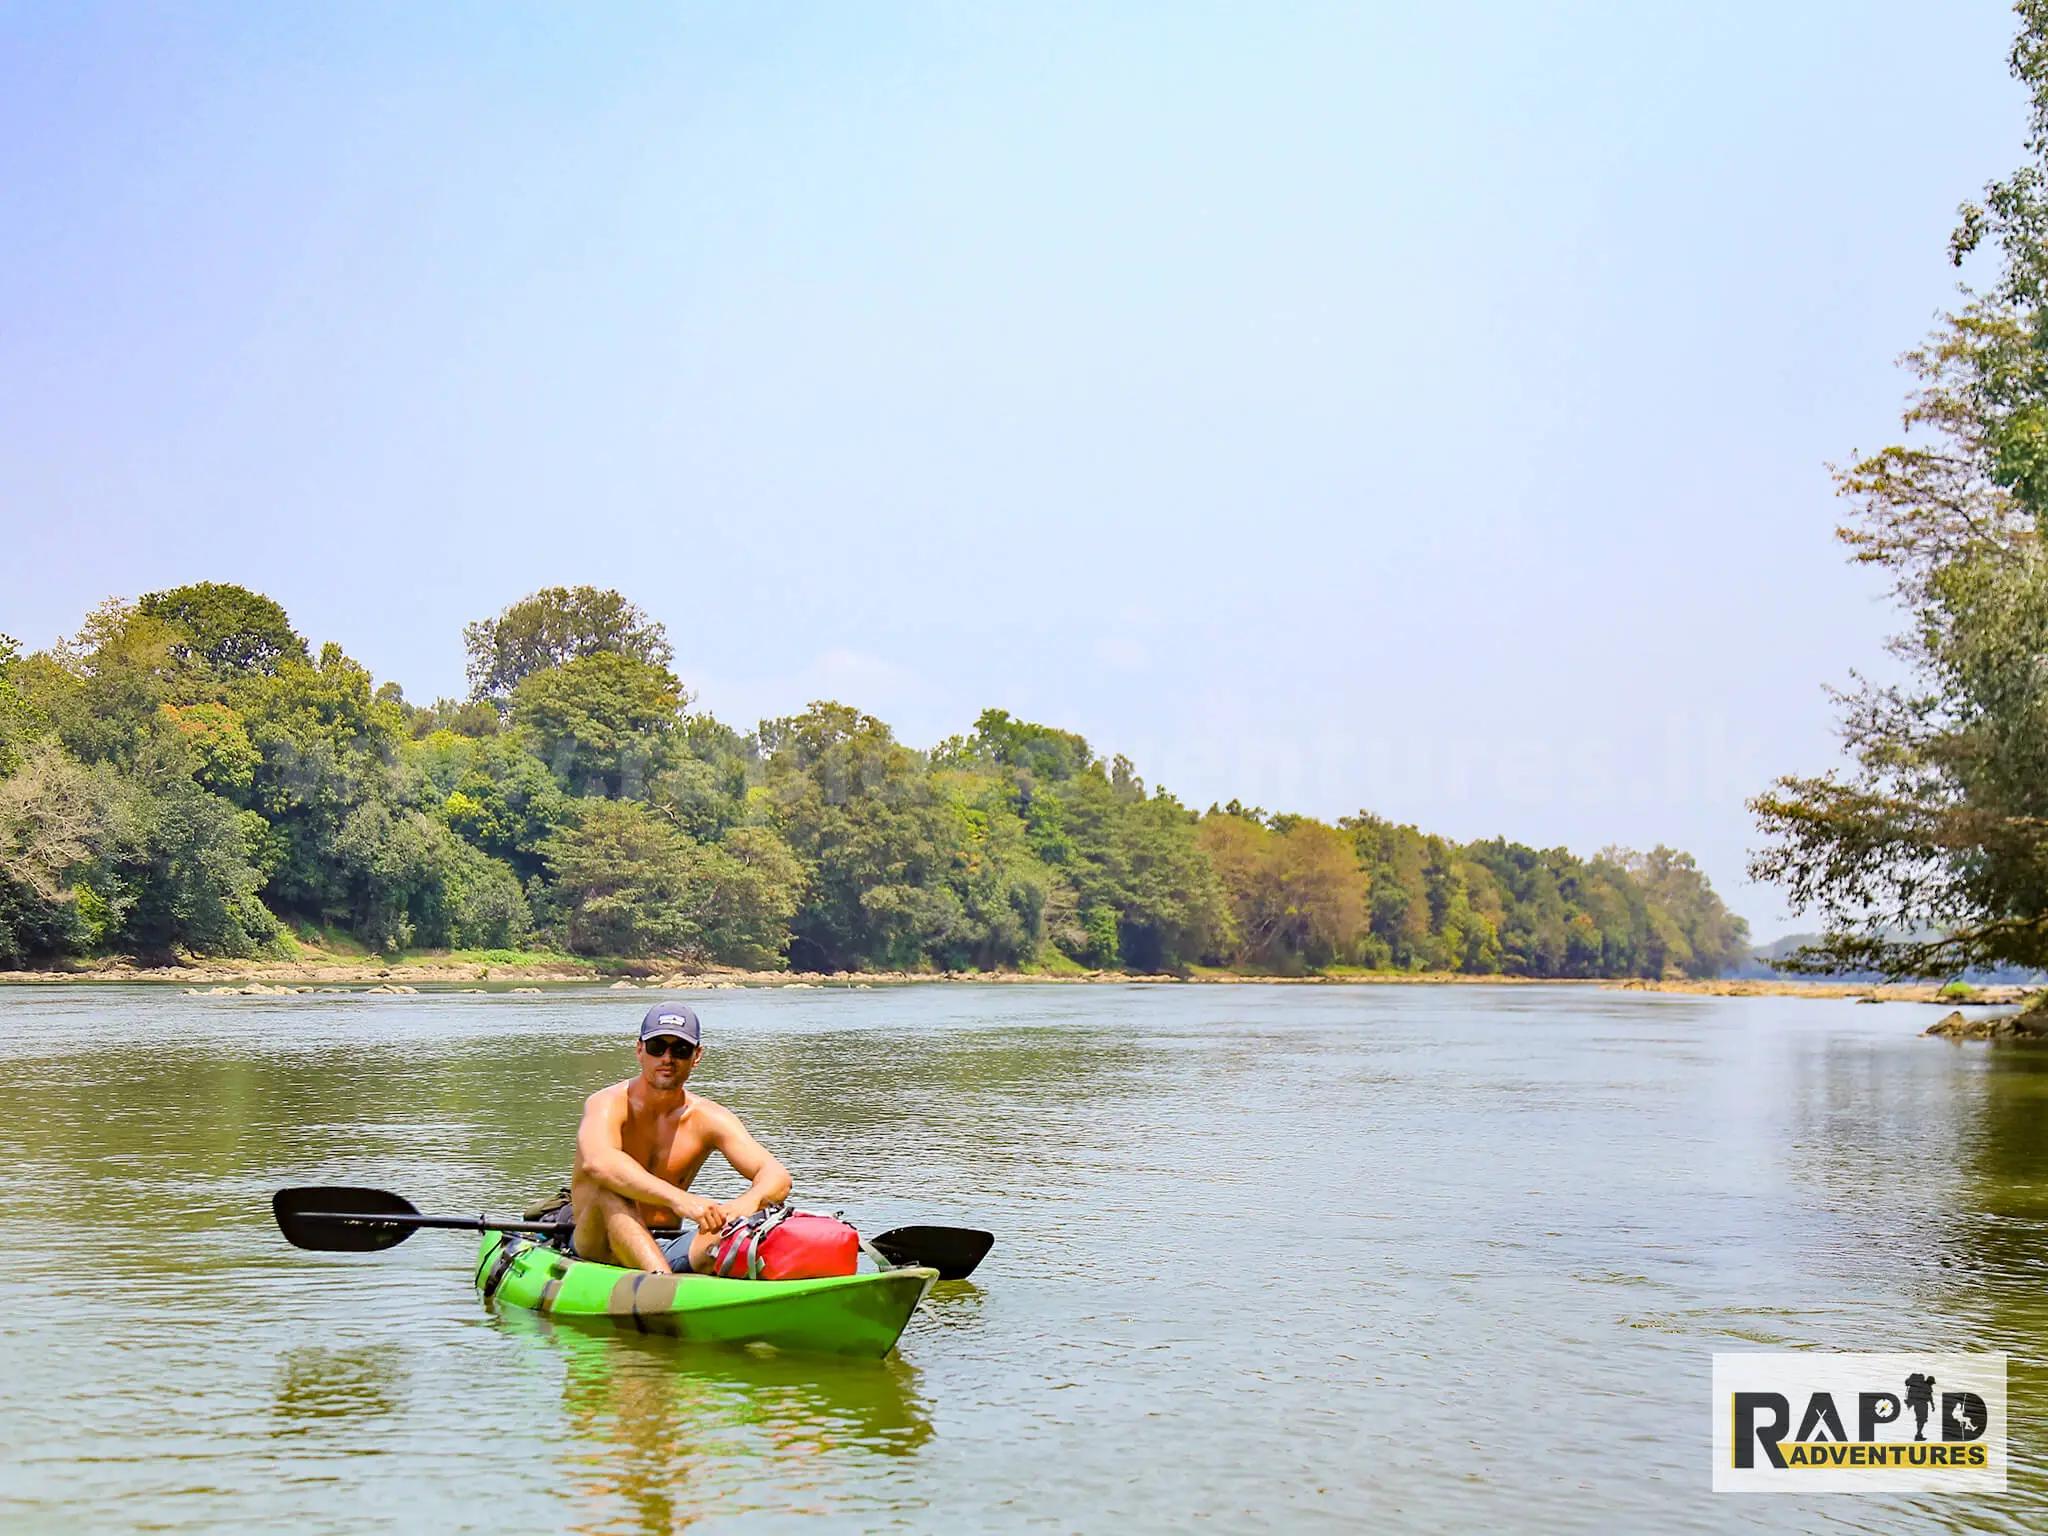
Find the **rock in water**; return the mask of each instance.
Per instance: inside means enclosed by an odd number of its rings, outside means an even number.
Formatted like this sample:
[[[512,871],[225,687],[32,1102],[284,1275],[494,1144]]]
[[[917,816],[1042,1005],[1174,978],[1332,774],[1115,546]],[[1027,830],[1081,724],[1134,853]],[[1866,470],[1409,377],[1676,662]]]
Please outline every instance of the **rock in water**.
[[[2008,1040],[2037,1041],[2048,1037],[2048,1010],[2024,1012],[1974,1020],[1966,1019],[1960,1010],[1955,1010],[1923,1032],[1927,1035],[1957,1040]]]

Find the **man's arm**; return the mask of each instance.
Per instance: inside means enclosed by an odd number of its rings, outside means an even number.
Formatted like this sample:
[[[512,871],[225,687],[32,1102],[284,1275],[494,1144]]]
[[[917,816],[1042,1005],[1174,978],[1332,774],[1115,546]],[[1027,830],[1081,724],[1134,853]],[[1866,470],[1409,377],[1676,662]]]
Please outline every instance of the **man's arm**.
[[[792,1180],[784,1166],[750,1134],[736,1115],[721,1106],[712,1124],[712,1143],[738,1173],[751,1181],[749,1187],[740,1197],[719,1203],[728,1218],[749,1215],[767,1205],[785,1201],[792,1190]]]
[[[685,1223],[704,1224],[704,1217],[716,1213],[720,1225],[725,1215],[717,1204],[657,1177],[623,1150],[622,1135],[628,1108],[624,1094],[615,1089],[602,1089],[588,1098],[577,1136],[577,1170],[616,1194],[640,1204],[658,1206],[674,1211]]]

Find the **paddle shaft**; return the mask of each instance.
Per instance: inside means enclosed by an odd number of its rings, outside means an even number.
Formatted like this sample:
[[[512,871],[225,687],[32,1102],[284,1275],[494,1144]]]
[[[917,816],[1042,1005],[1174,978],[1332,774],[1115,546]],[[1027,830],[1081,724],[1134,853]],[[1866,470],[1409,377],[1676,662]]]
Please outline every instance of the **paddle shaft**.
[[[332,1222],[355,1226],[400,1226],[412,1229],[482,1231],[559,1236],[574,1230],[571,1222],[496,1221],[482,1215],[474,1217],[448,1217],[417,1214],[378,1214],[306,1211],[298,1214],[301,1221]],[[956,1262],[960,1271],[946,1278],[963,1278],[979,1261],[993,1239],[987,1234],[964,1229],[922,1227],[901,1229],[880,1235],[871,1246],[881,1249],[890,1263],[929,1263],[946,1271],[955,1268],[943,1258],[919,1251],[933,1238],[950,1250],[960,1240],[966,1240],[966,1250]],[[674,1237],[697,1228],[649,1227],[650,1234],[658,1238]]]
[[[298,1214],[301,1220],[368,1226],[399,1226],[414,1228],[557,1235],[572,1231],[573,1223],[492,1220],[486,1216],[463,1217],[306,1211]],[[649,1232],[658,1237],[671,1237],[696,1228],[652,1227]]]

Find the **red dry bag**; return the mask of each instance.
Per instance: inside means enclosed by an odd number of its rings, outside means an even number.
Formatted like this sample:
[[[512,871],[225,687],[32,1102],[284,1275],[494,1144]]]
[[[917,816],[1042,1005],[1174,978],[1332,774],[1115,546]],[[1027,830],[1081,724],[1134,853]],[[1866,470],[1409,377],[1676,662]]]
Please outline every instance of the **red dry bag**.
[[[722,1232],[714,1252],[713,1274],[730,1277],[769,1280],[795,1280],[850,1275],[856,1272],[860,1238],[854,1228],[834,1218],[775,1207],[742,1219]]]

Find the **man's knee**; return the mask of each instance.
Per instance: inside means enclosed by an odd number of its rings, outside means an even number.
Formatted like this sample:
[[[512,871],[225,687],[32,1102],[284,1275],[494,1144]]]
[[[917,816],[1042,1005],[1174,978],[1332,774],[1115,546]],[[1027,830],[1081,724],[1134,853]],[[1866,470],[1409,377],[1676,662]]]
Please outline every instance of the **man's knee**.
[[[719,1232],[700,1232],[693,1238],[690,1251],[692,1266],[698,1273],[715,1273],[717,1256],[722,1236]]]
[[[621,1238],[630,1239],[634,1233],[645,1234],[649,1229],[635,1202],[606,1190],[594,1209],[606,1232],[611,1233],[614,1250],[618,1249]]]
[[[614,1247],[611,1237],[616,1217],[633,1215],[627,1201],[601,1185],[577,1191],[575,1226],[572,1235],[572,1245],[579,1256],[604,1262],[614,1261]]]
[[[602,1216],[593,1209],[587,1209],[576,1221],[571,1234],[571,1248],[578,1257],[607,1263],[611,1257],[608,1231]]]

